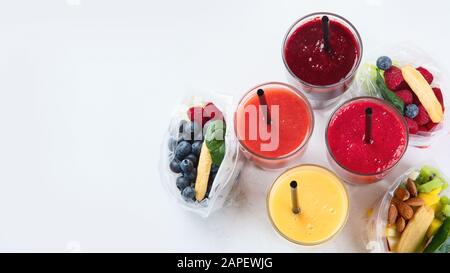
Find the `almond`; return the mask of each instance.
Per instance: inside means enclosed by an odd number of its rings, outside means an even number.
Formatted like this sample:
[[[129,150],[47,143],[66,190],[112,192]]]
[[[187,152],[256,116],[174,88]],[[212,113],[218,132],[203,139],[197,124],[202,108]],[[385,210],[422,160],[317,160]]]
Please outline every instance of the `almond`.
[[[411,198],[404,202],[408,205],[412,207],[418,207],[424,205],[424,200],[422,198],[416,197],[412,197],[414,198]]]
[[[409,191],[404,188],[399,187],[395,192],[395,197],[401,201],[405,201],[409,199],[410,195]]]
[[[410,206],[404,202],[398,202],[398,204],[396,204],[399,214],[406,220],[408,220],[412,218],[414,214],[414,212],[411,206]]]
[[[396,221],[398,215],[398,211],[395,205],[391,204],[388,211],[388,223],[390,224],[394,224]]]
[[[416,197],[418,195],[417,188],[414,182],[411,178],[408,178],[406,185],[406,187],[408,191],[412,197]]]
[[[404,228],[405,230],[406,223],[405,219],[403,217],[399,217],[396,222],[396,228],[399,233],[403,232]]]

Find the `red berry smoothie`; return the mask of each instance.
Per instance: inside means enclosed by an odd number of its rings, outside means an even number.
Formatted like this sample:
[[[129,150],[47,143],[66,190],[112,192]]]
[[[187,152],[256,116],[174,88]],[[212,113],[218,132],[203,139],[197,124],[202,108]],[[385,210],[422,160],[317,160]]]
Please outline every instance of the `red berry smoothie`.
[[[341,175],[345,177],[347,181],[355,183],[370,183],[375,182],[381,179],[386,175],[388,171],[396,165],[402,157],[408,145],[408,134],[406,124],[402,116],[398,111],[385,101],[374,98],[363,97],[348,101],[334,112],[329,122],[326,134],[327,145],[331,162],[336,168],[341,170]],[[372,108],[372,136],[370,144],[364,141],[365,135],[365,108]]]
[[[326,102],[337,97],[347,90],[352,83],[353,77],[360,62],[362,53],[362,44],[358,33],[354,27],[345,19],[337,15],[329,13],[314,13],[303,18],[296,22],[291,28],[286,36],[283,46],[283,59],[288,72],[288,77],[291,83],[302,90],[312,102],[314,108],[324,108],[319,105],[327,105]],[[325,15],[329,20],[328,24],[329,34],[329,46],[328,51],[325,45],[322,19]]]
[[[266,83],[258,86],[249,91],[241,101],[235,115],[235,129],[242,148],[247,157],[260,167],[267,169],[278,169],[285,166],[291,161],[302,153],[307,142],[312,133],[314,124],[313,113],[311,108],[306,98],[297,90],[293,87],[282,83]],[[267,124],[264,109],[261,108],[261,102],[257,93],[258,89],[262,89],[267,103],[267,110],[271,116],[271,122]]]

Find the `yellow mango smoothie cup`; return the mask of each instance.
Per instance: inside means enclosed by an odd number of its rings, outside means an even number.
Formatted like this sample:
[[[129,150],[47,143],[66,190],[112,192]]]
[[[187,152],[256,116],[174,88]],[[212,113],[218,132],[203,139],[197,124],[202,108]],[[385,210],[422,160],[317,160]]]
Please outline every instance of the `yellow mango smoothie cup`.
[[[308,246],[317,245],[326,242],[338,233],[343,227],[347,221],[349,209],[349,199],[347,191],[342,180],[331,171],[321,166],[312,164],[302,164],[287,170],[280,175],[271,186],[267,196],[267,208],[269,217],[276,231],[286,239],[296,244]],[[293,200],[295,194],[300,210],[295,214],[293,207]],[[294,192],[292,189],[292,183],[298,187]]]

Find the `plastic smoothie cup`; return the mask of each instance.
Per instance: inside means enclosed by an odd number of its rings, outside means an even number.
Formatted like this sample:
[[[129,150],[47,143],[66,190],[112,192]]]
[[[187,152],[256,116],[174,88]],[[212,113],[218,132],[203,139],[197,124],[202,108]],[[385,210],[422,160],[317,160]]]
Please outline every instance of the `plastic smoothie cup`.
[[[349,205],[349,198],[345,187],[341,179],[331,171],[318,165],[308,164],[296,166],[287,170],[278,177],[272,185],[267,196],[267,206],[269,217],[276,231],[282,236],[288,240],[297,244],[304,245],[315,245],[323,243],[327,241],[337,234],[344,226],[348,217]],[[292,181],[296,181],[297,189],[298,204],[300,209],[298,213],[294,213],[292,209],[292,192],[291,185]]]
[[[318,109],[324,108],[336,102],[339,98],[351,85],[362,57],[362,41],[356,29],[351,23],[341,16],[332,13],[322,12],[307,15],[301,18],[290,27],[284,39],[282,49],[282,57],[287,72],[288,82],[304,92],[310,101],[313,108]],[[323,18],[328,18],[328,42],[326,43],[324,38],[323,23]]]
[[[285,83],[273,82],[257,85],[249,91],[241,100],[237,108],[235,115],[235,130],[241,147],[246,157],[258,166],[264,169],[278,169],[287,165],[302,154],[305,150],[309,139],[313,131],[314,123],[314,116],[310,105],[306,97],[295,88]],[[270,121],[267,120],[270,115]],[[264,93],[260,96],[260,92]]]
[[[370,97],[359,97],[350,100],[344,103],[334,111],[329,120],[325,136],[328,152],[327,156],[329,162],[336,172],[348,182],[358,184],[367,184],[377,182],[387,175],[390,170],[395,167],[403,156],[408,146],[408,129],[405,120],[399,111],[388,102],[381,99]],[[365,141],[366,129],[365,131],[366,117],[365,110],[371,108],[372,114],[371,139],[369,143]]]

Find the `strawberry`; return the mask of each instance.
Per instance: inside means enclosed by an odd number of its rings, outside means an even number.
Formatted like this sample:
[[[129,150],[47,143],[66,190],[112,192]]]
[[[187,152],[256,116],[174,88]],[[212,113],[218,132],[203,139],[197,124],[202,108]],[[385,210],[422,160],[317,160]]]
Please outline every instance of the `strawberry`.
[[[429,84],[431,84],[432,83],[434,78],[432,74],[426,69],[422,67],[417,67],[416,70],[419,71]]]
[[[401,70],[397,67],[396,66],[392,66],[384,72],[384,77],[386,85],[389,89],[394,91],[402,89],[407,87],[407,85],[403,78]]]
[[[427,124],[429,121],[430,123],[430,118],[424,107],[421,104],[419,107],[419,112],[417,116],[414,119],[420,127],[421,126]]]
[[[395,94],[403,101],[405,105],[408,105],[413,103],[413,93],[409,90],[404,89],[402,90],[396,91]]]
[[[206,121],[204,121],[203,114],[203,107],[199,106],[193,106],[188,109],[187,113],[190,121],[195,122],[200,125],[201,123],[202,127]]]
[[[206,104],[203,109],[203,116],[206,121],[204,122],[206,122],[212,119],[212,120],[223,119],[223,115],[221,111],[211,102],[210,102]]]
[[[432,89],[436,97],[441,104],[443,110],[444,112],[444,104],[442,92],[440,89],[440,88],[435,87],[433,88]]]
[[[411,119],[407,117],[405,117],[405,118],[408,128],[410,134],[416,134],[418,132],[419,128],[417,122],[412,119]]]
[[[439,124],[437,123],[430,122],[424,126],[427,128],[427,131],[431,131]]]

